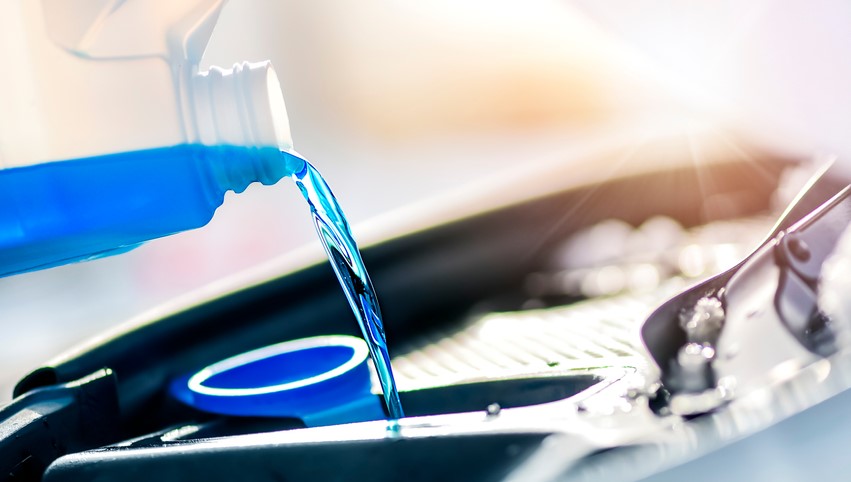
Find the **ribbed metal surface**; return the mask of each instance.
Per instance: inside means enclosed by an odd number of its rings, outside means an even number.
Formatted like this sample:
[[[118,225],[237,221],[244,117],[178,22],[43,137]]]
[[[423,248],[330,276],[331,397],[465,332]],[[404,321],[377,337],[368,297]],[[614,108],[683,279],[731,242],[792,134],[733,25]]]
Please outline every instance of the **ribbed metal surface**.
[[[513,312],[493,313],[476,318],[459,330],[452,332],[438,332],[421,340],[405,354],[394,359],[392,365],[401,390],[466,381],[522,375],[555,373],[573,369],[612,366],[640,366],[645,363],[639,335],[640,324],[655,306],[684,285],[683,281],[671,280],[651,293],[640,295],[628,295],[582,302],[562,307]]]

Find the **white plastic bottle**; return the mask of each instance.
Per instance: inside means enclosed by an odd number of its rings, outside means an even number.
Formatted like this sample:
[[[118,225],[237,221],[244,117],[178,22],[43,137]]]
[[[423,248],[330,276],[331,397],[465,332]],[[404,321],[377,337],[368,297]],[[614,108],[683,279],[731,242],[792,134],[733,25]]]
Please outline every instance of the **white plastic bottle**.
[[[276,75],[269,62],[236,64],[232,69],[213,68],[201,73],[197,67],[225,0],[5,0],[0,3],[0,64],[5,68],[0,80],[0,276],[96,257],[128,249],[144,241],[207,224],[229,189],[240,193],[250,182],[274,183],[301,167],[299,158],[280,154],[292,150],[284,101]]]

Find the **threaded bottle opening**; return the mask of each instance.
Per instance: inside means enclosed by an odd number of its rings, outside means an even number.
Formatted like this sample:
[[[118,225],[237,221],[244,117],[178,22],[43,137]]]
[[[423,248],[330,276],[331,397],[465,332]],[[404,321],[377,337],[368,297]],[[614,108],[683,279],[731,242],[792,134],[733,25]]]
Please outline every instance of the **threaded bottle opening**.
[[[243,62],[227,70],[212,66],[209,71],[196,74],[192,79],[190,95],[192,99],[193,113],[189,131],[193,141],[207,145],[228,145],[248,147],[273,147],[284,150],[292,150],[292,144],[285,104],[278,79],[270,62],[253,63]]]

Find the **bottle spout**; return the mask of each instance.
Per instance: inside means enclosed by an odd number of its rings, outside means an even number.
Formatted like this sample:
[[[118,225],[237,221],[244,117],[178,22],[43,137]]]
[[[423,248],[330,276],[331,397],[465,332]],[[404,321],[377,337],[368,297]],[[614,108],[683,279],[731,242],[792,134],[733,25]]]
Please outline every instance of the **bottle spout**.
[[[207,145],[228,145],[263,148],[270,147],[293,153],[292,141],[285,103],[279,82],[271,63],[267,61],[258,63],[241,63],[228,70],[217,67],[194,75],[190,86],[190,97],[192,104],[192,114],[187,117],[187,131],[194,142]]]

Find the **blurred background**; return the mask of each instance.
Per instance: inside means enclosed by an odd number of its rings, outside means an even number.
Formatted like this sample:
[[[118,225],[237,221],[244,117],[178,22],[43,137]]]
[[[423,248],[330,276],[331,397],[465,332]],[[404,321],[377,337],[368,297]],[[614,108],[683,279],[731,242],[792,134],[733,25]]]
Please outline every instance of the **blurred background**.
[[[411,204],[444,198],[491,177],[543,163],[568,161],[588,146],[606,144],[619,137],[640,138],[643,131],[711,125],[752,143],[791,152],[834,152],[851,159],[851,29],[851,4],[838,0],[778,4],[766,1],[572,0],[436,0],[431,2],[357,1],[238,0],[226,5],[206,54],[204,67],[270,59],[276,67],[286,99],[295,147],[322,170],[358,232],[357,223]],[[315,240],[308,212],[296,189],[284,182],[274,187],[251,186],[243,195],[229,195],[211,223],[205,228],[154,241],[121,256],[0,279],[0,322],[10,341],[0,355],[0,398],[9,398],[15,381],[34,367],[69,347],[152,307],[229,275],[274,259]]]

